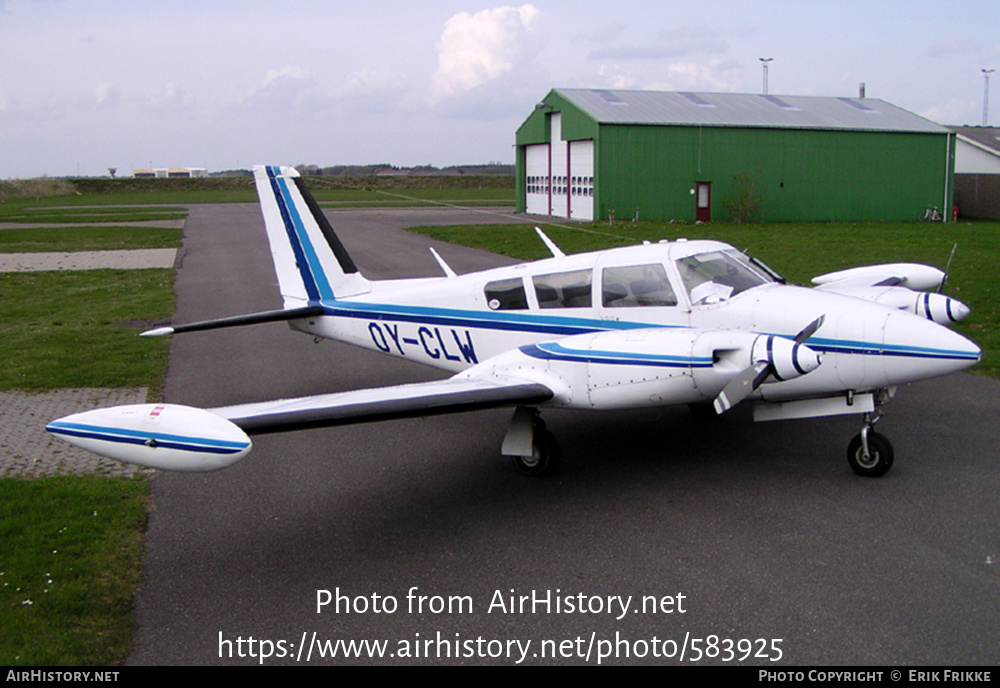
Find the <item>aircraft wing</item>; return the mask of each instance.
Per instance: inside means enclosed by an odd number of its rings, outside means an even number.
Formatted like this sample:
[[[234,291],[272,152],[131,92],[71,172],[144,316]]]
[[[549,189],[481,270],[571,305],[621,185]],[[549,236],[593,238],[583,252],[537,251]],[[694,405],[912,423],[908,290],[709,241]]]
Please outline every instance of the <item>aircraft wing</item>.
[[[214,408],[209,411],[230,421],[248,434],[261,434],[410,417],[420,417],[506,406],[540,404],[552,398],[553,392],[545,385],[523,381],[500,382],[481,378],[450,378],[443,380],[360,390]]]
[[[509,406],[540,404],[552,398],[554,393],[544,384],[503,377],[452,379],[207,409],[174,404],[141,404],[96,409],[75,414],[49,422],[46,429],[63,440],[103,456],[146,467],[166,470],[200,472],[217,470],[229,466],[245,456],[253,448],[249,435],[409,417],[417,417]]]

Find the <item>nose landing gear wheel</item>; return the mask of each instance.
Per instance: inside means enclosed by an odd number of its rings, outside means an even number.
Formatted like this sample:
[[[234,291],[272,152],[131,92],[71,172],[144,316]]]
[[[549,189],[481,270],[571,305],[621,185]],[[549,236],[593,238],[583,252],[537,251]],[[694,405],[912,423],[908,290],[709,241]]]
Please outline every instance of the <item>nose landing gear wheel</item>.
[[[893,447],[886,437],[874,431],[867,431],[867,449],[866,451],[864,433],[856,435],[849,444],[847,452],[847,459],[853,471],[860,476],[869,477],[880,477],[886,474],[893,465],[894,457]]]
[[[560,455],[558,443],[555,438],[545,427],[544,423],[540,420],[536,420],[533,433],[532,452],[531,456],[512,456],[511,458],[518,471],[527,476],[540,477],[552,475],[558,468]]]

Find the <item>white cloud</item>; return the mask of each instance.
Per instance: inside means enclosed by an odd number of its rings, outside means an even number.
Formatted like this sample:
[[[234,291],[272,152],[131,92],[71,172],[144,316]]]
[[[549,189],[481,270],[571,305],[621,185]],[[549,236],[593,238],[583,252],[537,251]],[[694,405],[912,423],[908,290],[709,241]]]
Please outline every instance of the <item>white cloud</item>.
[[[148,98],[148,104],[152,107],[158,109],[169,109],[174,110],[183,107],[187,107],[193,105],[195,101],[195,97],[190,91],[171,82],[167,84],[160,92]]]
[[[102,106],[107,106],[112,105],[118,101],[120,94],[116,88],[107,83],[99,83],[93,90],[94,99],[97,105]]]
[[[307,71],[297,66],[287,66],[281,68],[268,70],[263,78],[257,85],[237,98],[237,105],[241,107],[259,108],[265,110],[277,110],[299,109],[309,98],[315,83]]]
[[[631,74],[622,71],[621,67],[617,65],[608,66],[602,64],[598,71],[599,85],[615,89],[633,89],[638,88],[638,80]]]
[[[432,90],[435,99],[446,98],[463,93],[510,73],[521,62],[529,58],[533,51],[530,39],[531,33],[540,20],[541,13],[534,5],[527,4],[516,8],[507,6],[484,10],[474,14],[463,12],[453,16],[447,21],[438,46],[438,67],[433,79]]]

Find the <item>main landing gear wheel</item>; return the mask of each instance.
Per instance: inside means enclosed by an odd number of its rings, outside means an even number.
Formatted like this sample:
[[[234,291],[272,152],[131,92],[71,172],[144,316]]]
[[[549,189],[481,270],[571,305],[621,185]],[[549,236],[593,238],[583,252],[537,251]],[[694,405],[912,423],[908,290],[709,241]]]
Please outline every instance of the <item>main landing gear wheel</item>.
[[[555,438],[546,428],[544,422],[540,419],[534,419],[533,426],[532,455],[528,456],[511,456],[513,463],[519,472],[527,476],[536,477],[542,477],[551,475],[558,469],[560,454],[558,443]]]
[[[856,474],[866,477],[880,477],[886,474],[893,465],[894,453],[892,445],[885,436],[871,430],[867,429],[853,438],[848,447],[847,458],[852,469]],[[867,442],[867,451],[865,446]]]

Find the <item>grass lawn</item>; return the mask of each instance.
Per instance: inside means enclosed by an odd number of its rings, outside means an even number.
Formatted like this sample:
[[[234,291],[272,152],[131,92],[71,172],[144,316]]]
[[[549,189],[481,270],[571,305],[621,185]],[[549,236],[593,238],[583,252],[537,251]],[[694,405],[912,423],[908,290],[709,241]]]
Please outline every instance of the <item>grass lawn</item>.
[[[575,226],[543,226],[543,230],[568,254],[680,237],[718,239],[756,256],[793,283],[809,285],[810,277],[848,267],[890,262],[916,262],[945,267],[954,244],[958,247],[945,291],[971,306],[972,314],[955,328],[983,348],[983,360],[973,371],[1000,378],[1000,287],[996,275],[1000,260],[1000,222],[963,222],[944,224],[904,223],[819,223],[748,225],[713,223],[706,225],[619,222],[610,227],[607,222]],[[550,255],[529,224],[476,226],[422,227],[412,230],[435,238],[489,250],[524,259],[539,259]]]
[[[107,270],[52,272],[0,273],[0,355],[5,363],[0,368],[0,389],[40,390],[67,387],[149,387],[154,398],[159,393],[166,370],[168,342],[155,338],[139,338],[138,333],[156,321],[168,319],[174,311],[173,270],[154,269],[150,270]]]
[[[110,665],[120,663],[131,647],[133,621],[132,599],[141,579],[142,534],[149,498],[149,484],[147,479],[113,479],[92,477],[53,477],[34,480],[0,479],[0,624],[0,665]]]
[[[89,251],[157,248],[180,248],[183,236],[182,230],[176,229],[121,226],[116,227],[100,226],[75,226],[0,230],[0,253],[63,251]]]
[[[401,189],[377,190],[355,189],[318,189],[313,192],[316,199],[322,206],[393,206],[436,205],[444,203],[455,205],[506,205],[513,206],[515,201],[513,188],[424,188],[422,189]]]
[[[116,217],[103,221],[124,221],[128,219],[160,219],[184,210],[177,208],[108,208],[108,206],[136,206],[187,205],[209,203],[256,203],[258,199],[251,177],[229,178],[157,179],[84,179],[62,182],[39,183],[17,192],[0,181],[0,221],[64,222],[89,221],[87,217],[109,212]],[[472,205],[514,204],[513,177],[491,176],[456,176],[382,177],[308,177],[306,182],[318,202],[340,206],[381,204],[388,205],[422,205],[432,201]]]

